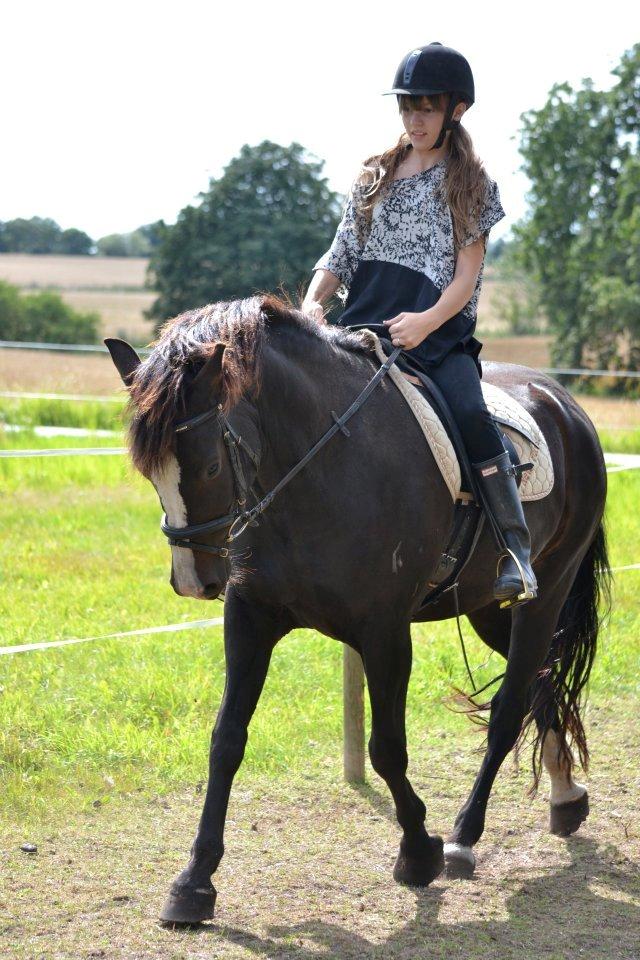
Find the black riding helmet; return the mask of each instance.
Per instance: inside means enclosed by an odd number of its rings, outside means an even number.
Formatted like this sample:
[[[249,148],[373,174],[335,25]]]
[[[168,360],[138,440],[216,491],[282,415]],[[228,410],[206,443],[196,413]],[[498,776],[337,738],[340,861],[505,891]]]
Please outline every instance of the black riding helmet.
[[[475,101],[474,81],[470,66],[465,57],[457,51],[438,42],[433,42],[426,46],[413,49],[402,60],[396,72],[392,90],[386,91],[383,95],[396,94],[397,98],[402,94],[417,96],[444,93],[451,93],[450,101],[448,105],[440,134],[432,149],[437,149],[442,145],[446,131],[454,128],[460,121],[452,120],[453,112],[458,103],[465,102],[470,107]]]

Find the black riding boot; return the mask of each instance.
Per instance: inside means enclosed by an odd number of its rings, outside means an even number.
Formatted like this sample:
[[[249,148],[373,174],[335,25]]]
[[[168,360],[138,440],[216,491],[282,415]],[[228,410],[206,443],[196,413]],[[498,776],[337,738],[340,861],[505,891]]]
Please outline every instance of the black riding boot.
[[[531,542],[509,455],[506,451],[498,457],[473,465],[481,482],[483,493],[508,550],[498,561],[498,575],[494,585],[494,597],[505,607],[537,597],[537,581],[531,566],[530,555]]]

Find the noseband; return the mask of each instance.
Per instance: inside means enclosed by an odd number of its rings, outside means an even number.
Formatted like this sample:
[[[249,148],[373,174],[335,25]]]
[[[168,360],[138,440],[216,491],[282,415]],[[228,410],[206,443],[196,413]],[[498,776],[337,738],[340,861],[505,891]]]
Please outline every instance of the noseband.
[[[215,417],[221,427],[226,448],[233,474],[235,497],[232,513],[203,523],[180,527],[169,526],[165,513],[160,527],[171,545],[209,553],[221,557],[228,557],[229,551],[228,547],[213,546],[199,542],[194,537],[227,529],[226,542],[232,542],[243,533],[248,525],[256,525],[258,517],[266,510],[277,494],[319,451],[339,430],[346,437],[351,436],[345,424],[360,408],[387,373],[402,351],[402,347],[396,347],[341,417],[331,410],[334,423],[300,461],[253,507],[246,509],[247,494],[251,487],[246,482],[239,451],[243,450],[258,470],[259,458],[246,442],[234,431],[223,412],[221,404],[210,410],[178,423],[175,428],[176,433],[186,432]]]

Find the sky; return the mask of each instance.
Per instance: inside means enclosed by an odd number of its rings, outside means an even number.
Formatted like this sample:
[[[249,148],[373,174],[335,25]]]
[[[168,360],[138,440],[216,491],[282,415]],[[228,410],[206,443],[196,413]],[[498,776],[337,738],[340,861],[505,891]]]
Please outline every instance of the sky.
[[[308,150],[310,158],[322,160],[331,188],[345,194],[363,158],[395,144],[402,130],[395,97],[380,95],[391,87],[396,68],[408,51],[436,40],[463,53],[473,70],[477,100],[462,119],[490,176],[497,181],[506,216],[491,232],[494,241],[525,213],[528,182],[522,171],[518,146],[522,112],[543,107],[552,84],[567,81],[575,87],[590,76],[597,88],[608,89],[617,81],[610,72],[640,36],[640,6],[621,0],[606,3],[538,0],[532,4],[460,1],[439,6],[410,0],[400,3],[271,0],[234,2],[59,0],[52,2],[5,3],[0,18],[0,82],[3,95],[0,164],[0,220],[47,215],[64,227],[79,227],[95,239],[111,232],[126,232],[163,217],[168,223],[218,176],[246,142],[254,146],[266,138],[286,146],[296,140]]]

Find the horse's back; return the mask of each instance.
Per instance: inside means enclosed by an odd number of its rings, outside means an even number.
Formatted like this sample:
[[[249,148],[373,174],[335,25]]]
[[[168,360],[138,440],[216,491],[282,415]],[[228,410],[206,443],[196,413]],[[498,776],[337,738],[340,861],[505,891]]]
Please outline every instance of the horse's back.
[[[525,407],[539,426],[549,446],[557,482],[561,483],[566,494],[575,496],[580,489],[579,501],[590,492],[594,508],[603,503],[606,492],[606,469],[601,446],[595,427],[585,411],[568,391],[556,380],[538,370],[521,365],[498,362],[482,362],[483,380],[501,388]]]

